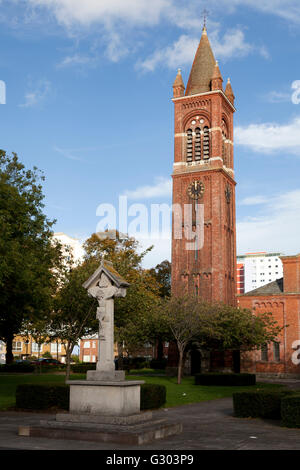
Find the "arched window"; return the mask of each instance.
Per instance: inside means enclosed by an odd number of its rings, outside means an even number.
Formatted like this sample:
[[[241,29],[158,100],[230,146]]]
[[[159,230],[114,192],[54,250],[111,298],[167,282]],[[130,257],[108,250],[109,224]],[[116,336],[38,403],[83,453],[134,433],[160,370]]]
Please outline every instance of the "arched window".
[[[200,128],[196,128],[195,133],[196,133],[195,144],[195,161],[198,162],[201,160],[201,130]]]
[[[193,133],[191,129],[188,129],[187,132],[187,155],[186,160],[187,158],[187,163],[189,163],[191,164],[193,160]]]
[[[206,160],[210,158],[210,139],[209,128],[206,126],[205,128],[204,126],[203,144],[203,156],[204,160]]]
[[[224,165],[227,166],[228,163],[227,154],[228,151],[226,143],[228,133],[227,130],[227,126],[223,118],[222,123],[222,157]]]

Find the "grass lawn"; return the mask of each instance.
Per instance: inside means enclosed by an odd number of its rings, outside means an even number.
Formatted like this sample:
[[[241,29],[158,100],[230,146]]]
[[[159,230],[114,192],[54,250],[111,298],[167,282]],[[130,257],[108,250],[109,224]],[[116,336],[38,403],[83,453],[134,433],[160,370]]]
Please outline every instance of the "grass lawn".
[[[264,383],[259,383],[255,386],[246,386],[232,387],[228,386],[224,387],[220,386],[198,386],[194,385],[194,377],[186,377],[182,379],[182,385],[177,385],[177,378],[173,377],[149,377],[129,376],[127,380],[143,380],[147,383],[166,385],[167,394],[167,401],[165,407],[173,407],[182,405],[223,398],[227,397],[231,397],[234,392],[261,390],[261,389],[268,390],[277,390],[283,385]]]
[[[126,380],[143,380],[147,383],[165,385],[167,390],[167,401],[165,407],[171,407],[211,400],[227,397],[231,397],[233,392],[255,390],[259,389],[276,390],[282,385],[260,383],[255,386],[237,387],[194,386],[194,377],[183,378],[181,385],[177,385],[176,378],[162,377],[150,377],[143,375],[130,376]],[[10,374],[8,375],[0,374],[0,410],[6,410],[15,407],[15,393],[17,385],[28,383],[64,383],[65,379],[65,375],[55,375],[47,373],[48,374]],[[70,379],[79,380],[84,380],[86,375],[80,374],[73,374]]]

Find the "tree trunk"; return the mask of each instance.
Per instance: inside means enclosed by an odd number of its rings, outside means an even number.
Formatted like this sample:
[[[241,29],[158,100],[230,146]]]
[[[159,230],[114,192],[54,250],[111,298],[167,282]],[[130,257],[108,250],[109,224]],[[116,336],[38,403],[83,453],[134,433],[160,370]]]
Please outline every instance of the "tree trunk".
[[[13,336],[8,336],[10,337],[7,337],[5,342],[6,344],[6,364],[12,364],[14,360],[14,358],[12,350]]]
[[[73,348],[69,343],[66,349],[66,381],[69,380],[70,376],[71,368],[71,363],[70,365],[71,360],[71,356]]]
[[[183,361],[183,352],[180,348],[179,350],[179,354],[178,371],[177,384],[181,384],[182,373]]]
[[[163,342],[162,340],[158,340],[157,349],[157,359],[158,361],[162,361],[163,359],[163,353],[164,349]]]

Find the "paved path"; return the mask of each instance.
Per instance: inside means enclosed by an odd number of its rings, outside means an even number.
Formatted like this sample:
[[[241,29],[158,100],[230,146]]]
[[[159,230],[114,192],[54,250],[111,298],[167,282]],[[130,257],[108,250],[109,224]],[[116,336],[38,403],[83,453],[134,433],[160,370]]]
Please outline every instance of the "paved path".
[[[179,421],[183,423],[184,430],[181,435],[173,437],[144,446],[136,447],[136,449],[187,450],[210,449],[214,450],[223,449],[250,450],[262,449],[271,450],[288,450],[295,449],[300,450],[300,430],[281,428],[278,422],[253,419],[240,419],[232,417],[232,398],[224,399],[183,406],[166,410],[161,410],[154,413],[158,417],[164,416],[173,421]],[[38,424],[40,419],[54,419],[54,415],[50,415],[31,413],[0,412],[0,448],[53,450],[68,449],[72,450],[85,449],[127,450],[135,447],[131,447],[111,444],[90,443],[75,441],[63,441],[34,438],[18,437],[17,430],[19,425]]]

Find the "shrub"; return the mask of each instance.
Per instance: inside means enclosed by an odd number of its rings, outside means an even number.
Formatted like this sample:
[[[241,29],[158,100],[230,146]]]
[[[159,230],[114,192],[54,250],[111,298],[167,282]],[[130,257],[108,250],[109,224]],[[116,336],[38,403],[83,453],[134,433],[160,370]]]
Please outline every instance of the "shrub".
[[[227,373],[229,374],[223,373],[210,373],[204,374],[200,373],[195,375],[195,385],[204,385],[209,386],[207,385],[218,386],[250,386],[256,384],[256,378],[255,374],[241,374]]]
[[[142,384],[141,387],[141,410],[157,409],[164,405],[166,401],[166,387],[162,385],[152,384]]]
[[[69,410],[69,386],[64,384],[51,384],[26,384],[18,385],[16,392],[16,407],[20,409],[33,410],[46,410],[52,408],[56,408],[65,410]]]
[[[150,368],[155,369],[162,370],[166,369],[167,364],[167,360],[165,359],[160,360],[152,359],[150,363]]]
[[[64,384],[24,384],[18,386],[16,392],[16,407],[20,409],[29,410],[45,410],[53,408],[68,410],[69,408],[69,386]],[[157,409],[164,405],[166,401],[166,387],[161,385],[151,384],[143,384],[141,387],[141,410]]]
[[[96,364],[94,363],[82,363],[78,364],[72,364],[71,367],[71,371],[74,373],[83,374],[88,372],[86,371],[95,370],[96,370]]]
[[[298,391],[298,395],[295,391],[293,395],[289,396],[282,397],[281,404],[281,410],[282,426],[290,428],[300,428],[300,395]]]
[[[30,373],[34,372],[35,368],[36,367],[32,364],[28,363],[14,363],[10,364],[6,364],[0,365],[0,373]]]
[[[293,392],[287,391],[254,391],[252,392],[242,392],[233,394],[234,416],[242,418],[246,418],[250,417],[255,418],[259,417],[269,419],[280,419],[281,415],[281,399]]]

